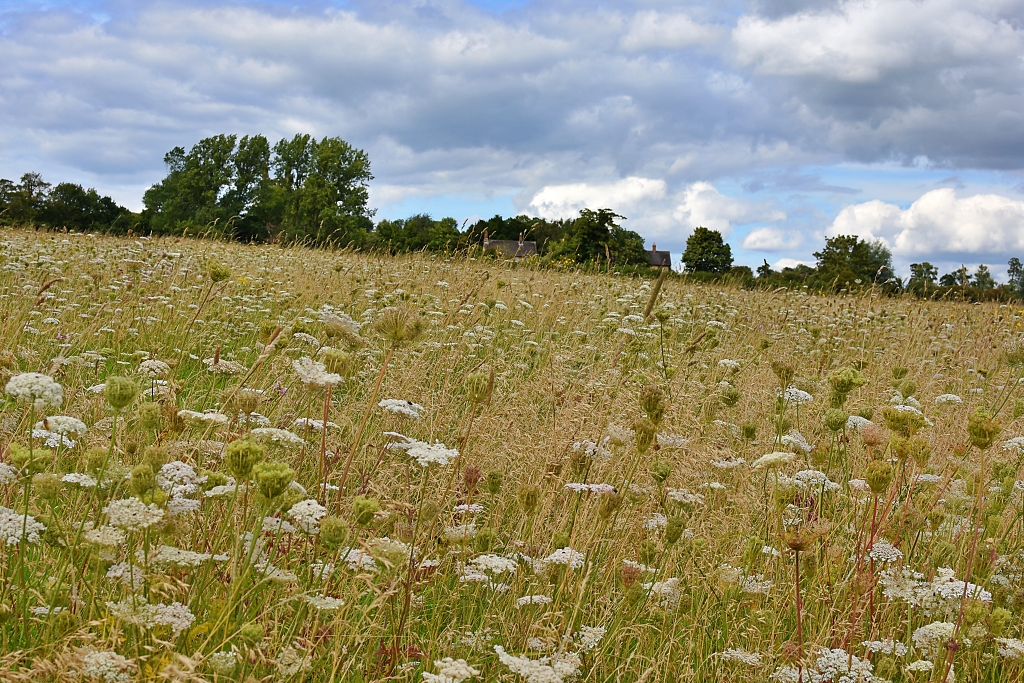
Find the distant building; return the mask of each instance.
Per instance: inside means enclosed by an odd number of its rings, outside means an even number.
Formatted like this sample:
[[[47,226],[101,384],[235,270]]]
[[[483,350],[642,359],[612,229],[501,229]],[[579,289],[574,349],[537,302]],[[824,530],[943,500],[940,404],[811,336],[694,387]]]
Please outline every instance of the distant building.
[[[646,252],[648,261],[651,267],[660,268],[671,268],[671,251],[659,251],[656,244],[652,244],[652,249]]]
[[[484,251],[492,251],[503,258],[510,259],[518,259],[538,254],[536,241],[524,241],[521,233],[518,241],[514,240],[495,240],[489,239],[487,231],[484,231],[483,246]]]

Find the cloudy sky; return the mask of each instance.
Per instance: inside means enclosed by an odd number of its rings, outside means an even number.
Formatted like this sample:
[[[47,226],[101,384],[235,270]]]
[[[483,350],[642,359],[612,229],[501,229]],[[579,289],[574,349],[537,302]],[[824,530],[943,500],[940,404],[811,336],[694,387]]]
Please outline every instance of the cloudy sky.
[[[581,207],[612,208],[649,241],[679,253],[696,224],[722,231],[741,264],[810,262],[827,235],[852,233],[883,240],[892,248],[899,274],[912,262],[928,259],[945,270],[984,262],[1001,274],[1010,255],[1024,258],[1024,0],[606,0],[362,0],[307,2],[72,0],[1,0],[0,10],[0,176],[13,179],[32,169],[51,181],[79,181],[139,210],[144,189],[164,176],[163,153],[215,133],[339,136],[368,151],[372,165],[371,202],[383,219],[423,212],[462,219],[526,213],[546,217],[574,216]]]

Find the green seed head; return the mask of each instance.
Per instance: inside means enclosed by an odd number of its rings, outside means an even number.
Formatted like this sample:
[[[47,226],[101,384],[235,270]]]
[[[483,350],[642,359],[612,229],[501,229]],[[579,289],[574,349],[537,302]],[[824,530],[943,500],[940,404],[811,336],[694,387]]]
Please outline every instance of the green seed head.
[[[881,460],[873,460],[868,464],[864,478],[873,493],[877,495],[884,493],[892,481],[893,477],[893,468],[887,461]]]
[[[327,348],[320,355],[320,359],[323,363],[327,372],[337,374],[343,377],[348,378],[354,375],[356,371],[356,356],[344,350],[333,348]]]
[[[333,515],[329,515],[320,520],[320,532],[319,537],[321,542],[330,550],[336,550],[346,541],[349,527],[347,522],[343,518]]]
[[[231,277],[231,271],[228,266],[212,259],[207,262],[205,270],[206,274],[213,283],[218,283],[228,279]]]
[[[132,380],[125,377],[107,377],[105,385],[104,392],[107,403],[116,410],[119,411],[129,405],[139,393],[139,386]]]
[[[379,501],[375,498],[358,495],[353,500],[353,516],[357,524],[361,526],[368,526],[374,519],[375,515],[380,509]]]
[[[295,471],[283,462],[261,462],[253,466],[252,471],[261,494],[268,500],[273,500],[285,492],[295,477]]]
[[[562,548],[568,547],[570,543],[570,535],[566,532],[556,532],[552,538],[552,545],[555,550]]]
[[[227,446],[224,460],[230,473],[238,480],[247,480],[251,475],[254,465],[262,460],[265,450],[263,446],[249,439],[241,439],[230,442]]]
[[[664,533],[665,542],[670,545],[674,545],[681,537],[686,527],[686,522],[683,517],[673,516],[668,518]]]
[[[248,622],[243,625],[237,633],[238,637],[242,644],[249,646],[254,645],[263,639],[265,632],[263,625],[255,622]]]
[[[50,474],[40,473],[33,476],[32,480],[33,488],[38,495],[44,499],[50,501],[54,501],[58,499],[63,485],[59,476],[55,474]]]
[[[600,500],[598,508],[599,517],[603,520],[607,520],[620,508],[623,500],[623,496],[617,492],[612,494],[604,494],[600,496]]]
[[[849,367],[845,367],[831,372],[828,378],[832,391],[838,394],[845,395],[865,384],[867,380],[863,376],[860,371]]]
[[[536,485],[525,485],[519,489],[517,496],[523,511],[527,514],[531,514],[536,510],[539,505],[541,491]]]
[[[795,375],[795,368],[790,364],[786,362],[776,360],[771,363],[772,370],[778,379],[781,387],[786,388],[790,385]]]
[[[504,473],[499,470],[494,470],[487,473],[484,485],[486,492],[492,495],[497,495],[501,490],[503,485]]]
[[[968,434],[972,443],[980,449],[984,450],[990,447],[1002,430],[1000,422],[986,410],[979,407],[970,415],[968,423]]]
[[[641,391],[639,398],[639,405],[651,422],[658,423],[663,419],[666,411],[665,395],[663,389],[656,385],[649,385]]]
[[[133,468],[131,474],[131,485],[132,489],[137,495],[141,496],[150,491],[156,487],[156,475],[151,465],[147,463],[142,463]]]
[[[635,443],[637,450],[640,454],[644,454],[651,446],[655,440],[657,432],[657,425],[650,419],[644,419],[635,421],[633,426],[635,437]]]
[[[493,377],[491,373],[482,371],[477,371],[466,376],[464,384],[468,396],[473,403],[487,403],[490,399],[493,387]]]
[[[834,433],[841,431],[845,428],[849,416],[844,410],[837,408],[832,408],[826,411],[824,418],[824,422],[827,429]]]
[[[158,403],[148,402],[139,405],[137,409],[138,424],[143,429],[150,431],[159,431],[163,429],[164,424],[162,408]]]
[[[649,471],[653,479],[659,484],[663,484],[669,477],[671,475],[672,469],[671,465],[667,462],[658,460],[654,462],[651,466]]]

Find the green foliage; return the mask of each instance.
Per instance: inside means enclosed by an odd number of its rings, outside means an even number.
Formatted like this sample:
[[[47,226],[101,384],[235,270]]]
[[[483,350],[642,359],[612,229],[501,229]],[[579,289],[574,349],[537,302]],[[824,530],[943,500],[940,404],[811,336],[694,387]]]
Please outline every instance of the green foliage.
[[[206,234],[248,241],[269,239],[320,244],[365,246],[370,238],[372,211],[367,208],[368,195],[367,184],[372,178],[368,156],[339,138],[326,137],[320,140],[302,133],[271,146],[264,136],[218,135],[202,139],[187,152],[179,146],[164,155],[169,174],[145,193],[143,200],[150,230],[157,234]]]
[[[868,242],[858,237],[850,235],[839,235],[827,239],[823,250],[813,253],[817,261],[818,279],[824,282],[833,283],[838,287],[860,284],[867,286],[884,283],[893,277],[891,253],[880,241]]]
[[[682,260],[687,271],[695,272],[722,273],[728,272],[732,266],[732,260],[731,247],[724,243],[720,232],[703,227],[697,227],[688,239]]]
[[[91,231],[125,233],[133,223],[131,212],[115,203],[111,197],[101,195],[94,189],[85,189],[81,185],[65,182],[53,186],[36,173],[23,174],[19,184],[6,179],[0,179],[0,222],[17,226],[38,225],[54,228],[65,228],[77,231]]]

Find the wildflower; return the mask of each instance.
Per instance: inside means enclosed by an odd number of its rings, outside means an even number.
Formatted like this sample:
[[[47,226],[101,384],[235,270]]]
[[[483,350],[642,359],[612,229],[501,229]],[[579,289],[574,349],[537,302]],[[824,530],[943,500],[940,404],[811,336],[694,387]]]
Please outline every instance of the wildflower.
[[[46,527],[31,515],[18,513],[11,509],[0,506],[0,539],[3,539],[7,546],[13,546],[24,540],[30,543],[39,543],[41,533],[45,531]]]
[[[997,652],[1002,657],[1012,659],[1024,659],[1024,641],[1016,638],[1004,638],[1000,637],[994,639],[998,645]]]
[[[957,395],[953,394],[941,394],[935,398],[935,402],[937,405],[952,404],[962,404],[963,400]]]
[[[643,588],[648,591],[651,597],[657,599],[662,607],[667,607],[672,606],[678,603],[682,595],[680,588],[680,579],[673,577],[664,581],[648,583],[643,584]]]
[[[917,673],[932,672],[934,666],[933,662],[922,659],[909,663],[906,667],[906,671]]]
[[[378,403],[379,407],[392,414],[411,419],[418,420],[426,409],[421,405],[409,401],[397,399],[385,399]]]
[[[338,609],[345,604],[342,600],[328,596],[306,595],[302,597],[306,602],[318,610],[327,611],[332,611]]]
[[[808,469],[797,472],[791,480],[796,486],[802,490],[809,490],[815,493],[829,492],[833,492],[841,490],[841,485],[831,481],[825,473],[817,470]]]
[[[763,662],[763,656],[759,653],[751,652],[741,648],[729,648],[717,655],[724,661],[729,661],[744,664],[748,666],[757,667],[762,666]]]
[[[905,656],[910,649],[901,642],[895,641],[891,638],[880,641],[866,641],[861,644],[869,651],[880,654],[893,655],[897,657]]]
[[[687,439],[679,435],[663,433],[658,433],[656,437],[657,444],[664,449],[680,449],[688,443]]]
[[[311,499],[307,499],[292,506],[288,512],[288,515],[303,532],[310,535],[316,535],[319,531],[319,522],[327,513],[326,508],[321,505],[315,500]]]
[[[299,418],[294,421],[295,427],[299,429],[309,429],[316,432],[324,431],[324,422],[321,420],[305,418]],[[328,429],[333,428],[338,428],[338,426],[335,422],[328,421],[327,424]]]
[[[211,410],[206,411],[202,413],[190,410],[181,410],[176,414],[179,418],[197,425],[203,427],[210,425],[214,426],[227,424],[230,420],[228,416],[218,412]]]
[[[454,507],[453,512],[457,514],[466,515],[474,515],[479,514],[485,511],[485,509],[483,505],[476,503],[470,504],[461,504]]]
[[[793,461],[795,457],[792,453],[777,451],[762,456],[751,464],[751,469],[768,469],[780,467]]]
[[[813,402],[813,396],[808,392],[792,387],[788,387],[782,394],[783,399],[788,403],[802,404]]]
[[[170,373],[171,369],[169,365],[163,361],[152,359],[148,359],[141,362],[138,368],[138,372],[143,375],[152,379],[164,377]]]
[[[903,558],[903,553],[887,541],[883,539],[875,542],[870,551],[869,557],[876,562],[887,563],[900,562]]]
[[[303,357],[293,361],[292,365],[294,370],[302,382],[309,387],[324,387],[333,386],[342,382],[343,378],[337,374],[327,372],[326,368],[324,364],[307,357]]]
[[[718,362],[717,366],[726,370],[731,373],[735,373],[739,370],[741,366],[739,362],[735,360],[729,359],[723,359]]]
[[[101,679],[106,683],[129,683],[136,678],[133,673],[136,667],[134,660],[127,659],[118,653],[111,651],[102,651],[87,649],[81,656],[80,672],[84,678]]]
[[[10,396],[18,400],[32,403],[37,410],[41,410],[48,406],[59,407],[63,399],[63,387],[48,375],[35,372],[16,374],[8,381],[5,387],[5,392]]]
[[[110,502],[103,510],[108,517],[110,525],[128,531],[139,531],[159,523],[164,518],[164,510],[153,504],[146,505],[137,498],[128,498]]]
[[[305,440],[292,432],[287,430],[267,427],[262,427],[251,430],[250,435],[259,442],[270,442],[285,447],[301,447],[305,445]]]
[[[190,627],[195,618],[189,608],[177,601],[170,604],[149,604],[141,595],[121,602],[108,601],[106,605],[111,615],[117,619],[149,629],[165,626],[169,627],[175,636]]]
[[[643,522],[643,528],[650,530],[661,528],[665,528],[668,520],[666,516],[660,513],[655,513],[650,517],[646,518]]]
[[[287,678],[291,677],[301,672],[308,671],[311,665],[308,659],[304,654],[300,654],[294,647],[289,646],[284,648],[279,652],[277,657],[273,660],[277,667],[279,673],[282,677]]]
[[[218,356],[216,357],[207,358],[202,361],[207,367],[210,372],[216,374],[225,374],[230,375],[241,374],[247,372],[248,368],[236,362]]]
[[[815,447],[807,442],[800,432],[791,429],[789,432],[781,437],[780,442],[785,445],[801,450],[806,454],[810,454]]]
[[[407,449],[407,453],[411,458],[415,459],[420,466],[427,467],[432,464],[436,464],[440,466],[444,466],[459,456],[458,449],[449,449],[442,443],[438,442],[432,445],[422,442],[417,442]]]
[[[126,535],[122,530],[112,526],[103,526],[86,531],[83,535],[84,540],[93,544],[110,548],[114,548],[123,544],[126,540]]]
[[[529,595],[518,598],[516,602],[517,606],[522,607],[528,605],[539,605],[548,604],[552,602],[551,598],[545,595]]]
[[[377,566],[372,556],[359,549],[353,548],[348,551],[344,556],[344,560],[352,570],[368,570],[372,571],[376,570]]]
[[[215,674],[223,676],[229,676],[236,670],[238,662],[238,657],[236,653],[231,651],[220,651],[212,654],[205,660]]]
[[[515,560],[491,554],[485,554],[472,559],[469,563],[478,570],[497,574],[514,572],[518,565]]]
[[[858,415],[851,415],[847,418],[846,425],[846,429],[855,429],[859,430],[867,425],[871,425],[875,424],[868,419]]]
[[[459,525],[445,528],[444,532],[445,536],[448,540],[459,542],[464,542],[472,539],[476,536],[477,530],[474,523]]]
[[[562,683],[567,679],[573,679],[578,673],[583,663],[575,653],[564,653],[532,660],[524,656],[511,656],[500,646],[495,645],[494,650],[502,664],[521,677],[528,683]]]
[[[721,460],[712,461],[711,464],[714,468],[725,470],[733,469],[740,466],[746,462],[744,458],[739,458],[731,455]]]
[[[678,489],[669,488],[665,494],[668,499],[685,506],[700,505],[705,505],[705,498],[703,494],[696,493],[692,493],[688,490],[684,488]]]
[[[580,631],[575,634],[580,652],[588,652],[595,649],[607,632],[605,628],[589,626],[584,625],[580,627]]]
[[[576,551],[568,547],[564,547],[556,550],[542,560],[541,562],[545,564],[554,564],[563,565],[571,569],[579,569],[584,565],[585,559],[584,554]]]
[[[463,659],[453,660],[450,656],[443,659],[434,661],[434,665],[437,670],[434,674],[426,672],[421,673],[424,683],[461,683],[480,674],[480,672],[471,666]]]
[[[912,636],[915,646],[927,654],[937,653],[946,642],[952,639],[956,628],[955,624],[948,622],[933,622],[915,630]]]
[[[586,492],[598,494],[613,494],[617,492],[616,488],[608,484],[599,483],[595,484],[575,483],[566,483],[563,488],[578,493]]]
[[[17,469],[5,463],[0,463],[0,485],[12,483],[19,478],[19,473]]]
[[[97,480],[87,474],[75,473],[64,474],[61,481],[79,486],[83,488],[91,488],[96,486]]]
[[[573,450],[584,454],[588,457],[595,460],[600,459],[605,459],[611,457],[612,453],[607,447],[612,440],[607,436],[598,443],[589,440],[585,440],[573,443]]]
[[[75,434],[80,435],[84,435],[88,429],[84,422],[76,418],[68,416],[59,415],[47,417],[34,425],[34,429],[39,430],[44,430],[55,434],[64,435]]]

